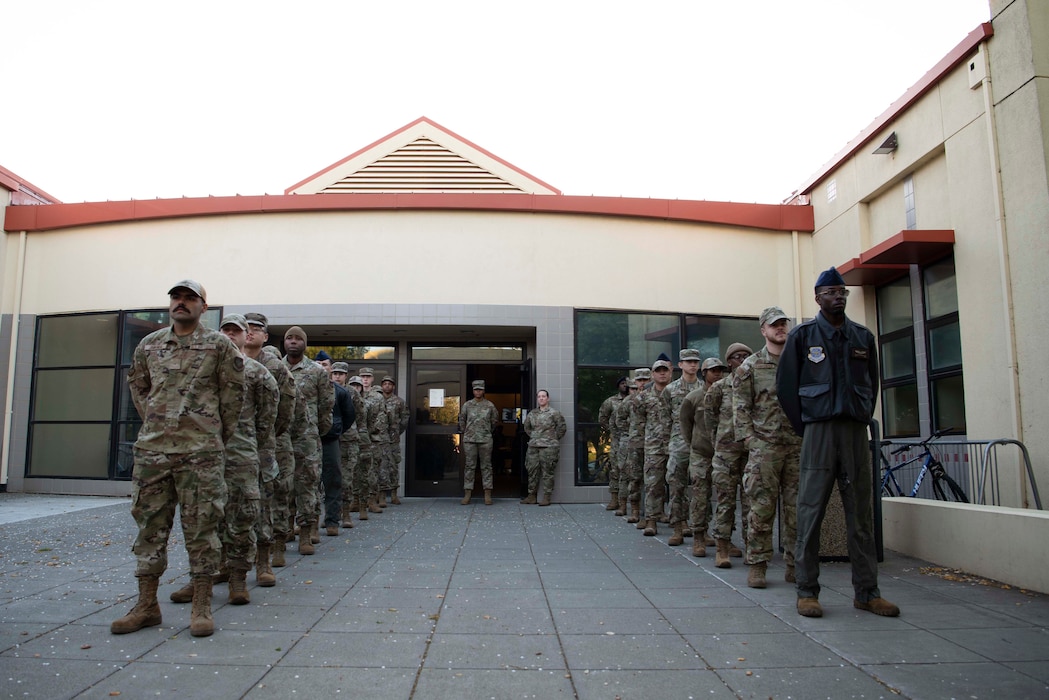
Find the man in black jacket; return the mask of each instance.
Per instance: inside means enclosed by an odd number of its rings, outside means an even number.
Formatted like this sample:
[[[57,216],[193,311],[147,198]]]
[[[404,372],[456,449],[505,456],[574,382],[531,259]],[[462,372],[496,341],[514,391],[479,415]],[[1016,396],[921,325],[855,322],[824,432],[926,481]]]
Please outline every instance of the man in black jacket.
[[[809,617],[822,617],[818,596],[820,531],[830,493],[837,479],[845,516],[856,608],[889,617],[899,616],[899,608],[881,597],[877,582],[877,563],[873,531],[871,463],[867,432],[879,386],[879,365],[875,336],[865,327],[844,316],[848,291],[840,274],[832,267],[820,275],[815,286],[815,299],[821,310],[814,319],[796,327],[786,341],[777,372],[777,397],[796,431],[802,435],[795,557],[798,614]]]

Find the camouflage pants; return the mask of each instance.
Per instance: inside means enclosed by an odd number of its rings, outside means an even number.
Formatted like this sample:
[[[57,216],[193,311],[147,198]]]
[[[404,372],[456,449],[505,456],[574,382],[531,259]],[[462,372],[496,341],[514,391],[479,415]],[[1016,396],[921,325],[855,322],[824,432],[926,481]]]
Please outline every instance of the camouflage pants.
[[[627,458],[629,450],[627,438],[623,437],[619,441],[616,447],[616,454],[617,469],[619,481],[616,487],[621,499],[627,499],[630,490],[629,483],[629,470],[627,464]]]
[[[347,505],[362,498],[367,498],[367,480],[363,470],[359,468],[360,454],[360,448],[358,440],[341,443],[342,477],[342,504]]]
[[[223,477],[224,455],[222,451],[210,451],[185,454],[168,454],[134,448],[131,513],[139,529],[132,549],[137,559],[136,576],[160,575],[168,568],[167,546],[174,520],[175,511],[178,506],[191,573],[195,575],[208,575],[218,572],[221,554],[219,532],[227,497],[226,483]]]
[[[391,443],[380,443],[377,451],[380,458],[378,474],[378,487],[380,491],[390,490],[392,486],[391,476],[393,455],[392,454]]]
[[[397,491],[400,485],[400,476],[402,456],[400,441],[399,436],[397,440],[390,442],[389,480],[390,488],[393,491]]]
[[[360,445],[358,467],[362,475],[359,479],[363,478],[364,491],[361,495],[361,498],[367,499],[378,494],[378,479],[376,471],[375,446],[371,443],[363,444]]]
[[[490,440],[486,442],[476,443],[467,442],[463,444],[465,459],[464,490],[474,490],[477,469],[479,464],[482,480],[483,489],[493,489],[493,475],[492,464],[493,442]]]
[[[747,460],[747,454],[740,444],[738,447],[718,449],[713,457],[711,480],[716,494],[715,523],[715,538],[729,540],[735,527],[737,491],[738,491],[742,514],[740,519],[744,543],[748,540],[748,523],[750,507],[750,500],[742,486],[743,471]]]
[[[228,494],[221,534],[223,557],[231,570],[250,570],[254,562],[256,551],[256,539],[255,526],[259,516],[260,491],[259,486],[259,466],[257,462],[241,463],[226,462],[224,473]]]
[[[706,532],[711,519],[711,456],[690,450],[688,460],[688,470],[690,485],[690,497],[688,517],[689,523],[695,536],[700,536]]]
[[[273,524],[274,502],[274,489],[277,478],[265,480],[260,473],[259,486],[260,495],[259,506],[259,514],[254,527],[257,544],[262,545],[272,544],[274,532]]]
[[[553,493],[556,471],[559,461],[560,448],[556,446],[544,447],[529,445],[526,454],[526,467],[528,478],[528,494],[536,494],[543,493],[548,494]]]
[[[664,512],[664,504],[666,496],[666,483],[668,455],[644,453],[644,462],[645,514],[647,518],[655,518]]]
[[[773,554],[773,525],[778,501],[782,500],[782,514],[780,523],[781,539],[785,549],[784,560],[789,565],[794,565],[794,552],[797,529],[796,513],[799,481],[799,445],[774,445],[752,438],[743,479],[743,485],[751,504],[748,520],[748,537],[745,563],[752,564],[771,561]]]
[[[690,481],[690,461],[689,450],[675,451],[670,455],[667,466],[667,481],[669,492],[670,514],[670,523],[687,522],[689,518],[691,496]]]
[[[290,436],[286,433],[277,438],[277,445],[276,456],[278,467],[278,475],[273,484],[272,519],[274,537],[281,538],[286,541],[290,538],[291,533],[290,528],[291,515],[294,498],[294,488],[295,458]]]
[[[644,481],[644,472],[643,468],[644,460],[644,456],[643,449],[639,448],[628,447],[625,451],[624,465],[625,469],[627,486],[625,493],[627,494],[629,502],[637,502],[642,500]],[[621,496],[625,492],[621,489]]]
[[[610,440],[609,448],[608,471],[608,480],[610,492],[619,493],[620,475],[620,466],[619,457],[618,440],[614,438]]]
[[[321,467],[321,460],[319,439],[313,438],[308,438],[294,443],[295,459],[294,492],[294,502],[297,521],[300,526],[310,523],[318,511],[318,495]]]

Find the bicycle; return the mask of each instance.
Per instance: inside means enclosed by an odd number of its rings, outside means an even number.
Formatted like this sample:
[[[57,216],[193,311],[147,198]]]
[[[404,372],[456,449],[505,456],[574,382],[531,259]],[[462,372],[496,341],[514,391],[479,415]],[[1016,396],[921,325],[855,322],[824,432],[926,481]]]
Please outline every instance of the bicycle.
[[[916,447],[922,448],[922,452],[914,457],[896,465],[891,465],[885,455],[879,450],[884,467],[884,473],[881,484],[881,495],[891,497],[916,497],[920,487],[927,475],[932,475],[932,489],[936,498],[940,501],[969,503],[967,496],[959,484],[948,475],[944,466],[930,448],[929,443],[937,439],[952,429],[946,428],[935,432],[928,438],[915,445],[904,445],[891,451],[890,455],[897,455]],[[922,466],[909,493],[905,494],[894,473],[921,460]],[[893,444],[889,441],[882,441],[882,445]]]

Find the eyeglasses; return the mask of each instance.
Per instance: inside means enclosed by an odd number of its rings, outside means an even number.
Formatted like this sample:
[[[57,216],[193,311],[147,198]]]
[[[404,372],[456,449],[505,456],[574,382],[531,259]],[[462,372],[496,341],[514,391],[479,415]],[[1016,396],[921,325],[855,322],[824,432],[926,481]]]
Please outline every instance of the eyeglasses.
[[[832,289],[823,291],[818,293],[818,296],[833,297],[839,297],[848,298],[850,294],[850,290],[841,288],[842,289]]]

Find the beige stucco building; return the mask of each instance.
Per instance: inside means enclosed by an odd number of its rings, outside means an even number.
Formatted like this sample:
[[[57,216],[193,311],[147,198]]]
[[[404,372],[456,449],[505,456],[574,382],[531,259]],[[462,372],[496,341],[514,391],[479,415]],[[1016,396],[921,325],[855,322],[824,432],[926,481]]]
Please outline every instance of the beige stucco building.
[[[561,501],[596,502],[606,499],[596,410],[621,375],[687,346],[720,356],[731,342],[761,343],[756,319],[763,307],[777,303],[798,320],[816,313],[811,286],[819,271],[836,264],[853,287],[848,312],[880,336],[886,380],[879,418],[887,434],[906,439],[949,427],[962,438],[1015,438],[1029,445],[1039,483],[1049,483],[1048,372],[1036,355],[1048,339],[1039,289],[1049,254],[1048,131],[1049,17],[1044,2],[993,3],[991,23],[979,27],[785,203],[764,205],[695,201],[570,196],[423,117],[273,196],[60,204],[41,194],[35,204],[17,197],[5,208],[0,356],[6,403],[0,482],[13,491],[129,493],[128,447],[138,426],[121,379],[134,341],[166,320],[166,291],[173,281],[191,276],[206,285],[215,323],[221,313],[259,311],[270,317],[275,344],[289,325],[303,325],[311,343],[394,377],[413,414],[405,439],[402,489],[409,496],[460,494],[458,439],[450,417],[472,379],[482,378],[505,418],[497,444],[497,496],[517,496],[521,488],[522,443],[516,409],[530,409],[535,388],[547,388],[568,422],[554,497]],[[1024,505],[1030,494],[1017,469],[1004,469],[1003,505]],[[737,266],[704,264],[693,250],[721,250],[752,270],[741,284]],[[35,190],[9,172],[0,182],[5,191]],[[365,263],[346,265],[355,251]]]

